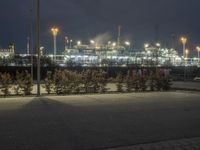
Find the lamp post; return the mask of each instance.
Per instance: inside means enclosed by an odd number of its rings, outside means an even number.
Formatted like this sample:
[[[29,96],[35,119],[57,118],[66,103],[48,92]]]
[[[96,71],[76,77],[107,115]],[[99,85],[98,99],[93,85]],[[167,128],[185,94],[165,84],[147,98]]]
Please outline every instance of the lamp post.
[[[52,27],[54,28],[51,28],[51,30],[53,37],[54,53],[54,61],[56,61],[57,50],[56,39],[57,35],[59,31],[60,30],[56,27]]]
[[[40,96],[41,92],[40,94],[40,68],[41,70],[40,65],[40,0],[37,0],[37,8],[36,13],[37,11],[36,16],[37,16],[36,31],[36,42],[37,58],[37,96]]]
[[[189,51],[189,49],[185,49],[185,55],[186,61],[188,59]]]
[[[185,58],[185,51],[187,40],[187,38],[185,37],[181,37],[181,39],[180,39],[183,46],[183,58]]]
[[[70,50],[72,48],[72,44],[73,40],[71,38],[70,43]]]
[[[197,46],[196,49],[198,53],[198,64],[200,61],[200,46]]]

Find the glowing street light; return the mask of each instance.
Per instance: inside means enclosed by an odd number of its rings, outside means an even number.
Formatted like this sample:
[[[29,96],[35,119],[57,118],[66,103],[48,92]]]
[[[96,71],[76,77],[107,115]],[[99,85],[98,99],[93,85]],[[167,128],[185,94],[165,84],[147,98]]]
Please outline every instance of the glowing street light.
[[[198,62],[200,62],[200,46],[197,46],[196,49],[198,53]]]
[[[81,41],[77,41],[77,45],[80,46],[81,45]]]
[[[161,44],[160,43],[156,43],[157,48],[158,47],[161,47]]]
[[[180,40],[183,46],[183,57],[185,57],[185,51],[186,53],[185,49],[186,51],[185,47],[186,49],[187,38],[186,37],[181,37]]]
[[[112,46],[115,47],[116,45],[115,41],[113,44],[112,42]]]
[[[92,44],[95,44],[95,41],[94,40],[90,40],[91,45]]]
[[[188,57],[189,53],[189,49],[185,49],[185,54],[186,60]]]
[[[131,46],[130,48],[131,44],[129,41],[125,41],[125,46],[126,44],[129,48],[130,50]]]
[[[125,40],[125,45],[130,46],[130,42],[126,41]]]
[[[149,47],[149,43],[145,43],[144,46],[144,48],[148,48]]]
[[[51,28],[52,36],[53,34],[54,48],[54,60],[56,60],[57,51],[56,38],[59,31],[60,30],[56,27],[52,27],[54,28]]]

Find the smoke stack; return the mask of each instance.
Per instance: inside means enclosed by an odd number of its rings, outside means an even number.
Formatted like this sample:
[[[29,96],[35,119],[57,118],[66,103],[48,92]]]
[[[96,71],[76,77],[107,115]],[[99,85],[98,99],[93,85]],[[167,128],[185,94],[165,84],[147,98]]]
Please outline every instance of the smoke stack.
[[[27,37],[27,54],[30,54],[30,37]]]
[[[68,42],[68,37],[66,35],[65,37],[64,43],[65,47],[65,52],[67,49],[67,45],[69,41]]]
[[[120,44],[121,40],[120,42],[121,38],[120,40],[121,36],[121,26],[119,24],[118,29],[118,34],[117,45],[119,49],[121,42]]]

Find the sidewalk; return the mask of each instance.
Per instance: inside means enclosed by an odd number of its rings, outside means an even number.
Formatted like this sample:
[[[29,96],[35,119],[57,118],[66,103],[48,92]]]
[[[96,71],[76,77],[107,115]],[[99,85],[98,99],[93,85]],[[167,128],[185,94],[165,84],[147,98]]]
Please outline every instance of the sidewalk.
[[[107,149],[108,150],[200,150],[200,137],[196,137],[198,138],[183,139],[170,141],[157,142],[157,143],[144,144],[132,146],[126,147],[115,148]]]
[[[180,81],[182,82],[174,81],[172,87],[172,88],[176,89],[185,90],[193,90],[200,91],[200,82],[186,82]]]

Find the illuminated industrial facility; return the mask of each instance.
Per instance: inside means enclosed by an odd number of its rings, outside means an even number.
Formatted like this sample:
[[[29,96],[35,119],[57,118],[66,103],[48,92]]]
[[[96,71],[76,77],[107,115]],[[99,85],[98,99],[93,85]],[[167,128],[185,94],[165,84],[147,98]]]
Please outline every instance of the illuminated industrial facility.
[[[100,39],[100,37],[88,40],[87,44],[85,44],[79,40],[73,40],[66,36],[65,35],[64,42],[64,49],[61,54],[57,52],[56,39],[57,34],[59,30],[57,27],[51,28],[51,32],[53,35],[53,54],[44,53],[48,51],[44,47],[40,47],[42,59],[47,59],[52,62],[52,64],[60,66],[124,66],[122,67],[131,66],[140,66],[144,67],[159,66],[200,66],[200,60],[199,56],[200,50],[199,46],[195,47],[198,53],[198,58],[189,58],[190,51],[186,47],[187,41],[188,41],[186,37],[181,37],[180,42],[183,46],[183,52],[182,56],[178,55],[177,49],[171,48],[163,48],[161,43],[157,42],[151,43],[145,43],[143,49],[137,50],[133,48],[133,44],[128,40],[121,40],[121,28],[119,25],[118,30],[118,36],[115,41],[105,41],[104,34]],[[30,40],[28,37],[27,46],[27,54],[16,54],[14,48],[14,44],[10,45],[8,49],[0,49],[0,58],[5,61],[8,59],[12,59],[5,65],[19,66],[19,65],[28,66],[32,65],[34,63],[33,59],[37,60],[36,59],[37,55],[30,53]],[[44,61],[46,66],[50,65]],[[2,62],[1,65],[4,65]]]

